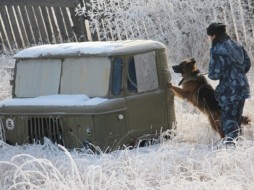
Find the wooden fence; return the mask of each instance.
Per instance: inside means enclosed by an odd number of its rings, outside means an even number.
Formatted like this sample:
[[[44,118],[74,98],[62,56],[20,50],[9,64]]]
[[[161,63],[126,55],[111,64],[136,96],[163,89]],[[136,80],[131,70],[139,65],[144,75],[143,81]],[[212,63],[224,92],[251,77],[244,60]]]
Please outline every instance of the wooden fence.
[[[84,0],[0,0],[0,51],[6,50],[9,51],[30,46],[34,44],[59,43],[68,42],[87,41],[89,32],[87,29],[85,20],[87,19],[83,16],[76,16],[75,9],[79,4],[84,5]]]

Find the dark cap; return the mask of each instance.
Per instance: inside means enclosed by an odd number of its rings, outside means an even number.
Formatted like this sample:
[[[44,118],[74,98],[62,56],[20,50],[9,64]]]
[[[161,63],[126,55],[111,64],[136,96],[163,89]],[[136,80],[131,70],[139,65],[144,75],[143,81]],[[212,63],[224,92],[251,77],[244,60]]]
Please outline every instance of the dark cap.
[[[213,22],[215,23],[212,23],[208,26],[206,30],[207,30],[207,35],[211,36],[214,35],[218,35],[226,32],[226,25],[222,23],[217,22]]]

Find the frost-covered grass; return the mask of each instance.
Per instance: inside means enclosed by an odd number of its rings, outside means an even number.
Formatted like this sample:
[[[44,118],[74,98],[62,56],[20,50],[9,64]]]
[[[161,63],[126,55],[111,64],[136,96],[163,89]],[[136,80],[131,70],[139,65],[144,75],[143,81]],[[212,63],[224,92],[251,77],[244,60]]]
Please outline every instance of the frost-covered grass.
[[[186,102],[176,98],[177,134],[172,140],[163,141],[159,144],[147,147],[130,150],[121,150],[107,154],[95,155],[75,150],[68,152],[63,148],[46,141],[44,145],[9,146],[0,140],[0,190],[21,190],[34,189],[42,190],[46,189],[81,190],[107,189],[114,190],[124,189],[150,190],[155,189],[164,190],[194,190],[198,189],[207,190],[244,190],[252,190],[254,186],[254,117],[253,113],[254,101],[254,74],[252,69],[249,76],[251,86],[252,96],[245,104],[244,114],[252,118],[252,124],[244,127],[243,133],[234,149],[216,148],[220,140],[218,135],[212,131],[206,117]],[[124,38],[133,39],[137,38],[158,40],[168,45],[171,60],[179,61],[187,56],[194,57],[200,65],[207,66],[209,54],[209,43],[206,38],[205,28],[211,21],[222,21],[228,25],[229,33],[239,39],[247,46],[247,50],[253,54],[253,19],[247,19],[253,14],[247,14],[246,10],[253,11],[253,4],[251,0],[244,1],[240,0],[221,0],[207,1],[199,0],[195,1],[183,0],[158,1],[150,0],[123,0],[92,0],[90,6],[94,7],[86,13],[92,18],[91,26],[99,35],[100,39],[120,39]],[[11,88],[9,84],[11,77],[7,68],[14,66],[14,61],[10,56],[0,55],[0,100],[10,98]],[[180,78],[172,72],[172,84],[178,84]],[[98,31],[98,24],[102,18],[104,26]],[[217,83],[210,81],[214,86]],[[248,4],[249,9],[244,8]]]
[[[55,145],[48,141],[43,145],[9,146],[0,140],[0,189],[16,189],[20,190],[31,189],[50,189],[79,190],[108,189],[112,190],[125,189],[142,189],[144,190],[155,189],[165,190],[172,189],[178,190],[183,189],[204,189],[202,190],[227,189],[253,189],[254,185],[254,136],[253,123],[249,126],[244,127],[243,134],[239,140],[236,147],[232,149],[215,148],[219,141],[219,136],[212,131],[206,118],[190,105],[184,101],[176,99],[177,126],[176,135],[172,140],[163,141],[159,144],[147,147],[130,150],[122,150],[107,154],[95,155],[75,150],[68,152],[62,147]],[[5,69],[8,66],[13,66],[13,60],[6,56],[0,56],[0,73],[4,73],[5,77],[0,79],[1,99],[10,97],[9,74]],[[254,102],[253,96],[246,103],[244,114],[250,116],[253,122],[254,118],[252,111]],[[172,72],[174,85],[178,83],[180,78]],[[253,70],[249,76],[250,82],[254,79]],[[251,82],[252,96],[254,86]],[[213,85],[217,84],[211,81]]]
[[[90,155],[74,151],[70,153],[59,149],[56,146],[49,143],[43,146],[35,145],[20,147],[10,147],[6,145],[2,145],[0,167],[1,165],[0,184],[2,189],[70,189],[178,189],[250,189],[254,186],[253,181],[254,173],[252,165],[254,158],[254,154],[253,141],[247,140],[241,141],[235,149],[223,149],[215,150],[208,144],[185,142],[181,142],[177,140],[167,141],[161,144],[149,147],[131,150],[118,151],[110,154],[94,155]]]

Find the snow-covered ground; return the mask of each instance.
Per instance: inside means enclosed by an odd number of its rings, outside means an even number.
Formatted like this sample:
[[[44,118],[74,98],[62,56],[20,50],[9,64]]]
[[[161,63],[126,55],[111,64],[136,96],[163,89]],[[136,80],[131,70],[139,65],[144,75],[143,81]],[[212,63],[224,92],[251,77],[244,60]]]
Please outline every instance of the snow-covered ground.
[[[176,131],[177,135],[171,140],[164,141],[159,144],[143,148],[117,151],[109,154],[94,155],[75,150],[70,152],[47,141],[42,145],[9,146],[0,140],[0,189],[48,189],[81,190],[108,189],[112,190],[127,189],[136,189],[141,190],[158,189],[163,190],[174,189],[178,190],[183,189],[203,189],[201,190],[230,189],[238,190],[247,189],[253,189],[254,185],[254,124],[244,127],[243,134],[236,147],[232,149],[216,148],[220,138],[211,129],[205,116],[184,101],[176,99],[177,129]],[[9,56],[0,55],[0,100],[10,97],[11,90],[9,85],[10,75],[7,68],[14,66],[14,60]],[[252,98],[246,101],[246,105],[244,110],[244,114],[250,116],[253,122],[254,120],[253,110],[254,104],[254,85],[253,83],[254,75],[252,70],[249,75],[252,93]],[[172,83],[177,84],[180,80],[178,76],[172,73],[173,78]],[[212,80],[212,85],[217,85]]]

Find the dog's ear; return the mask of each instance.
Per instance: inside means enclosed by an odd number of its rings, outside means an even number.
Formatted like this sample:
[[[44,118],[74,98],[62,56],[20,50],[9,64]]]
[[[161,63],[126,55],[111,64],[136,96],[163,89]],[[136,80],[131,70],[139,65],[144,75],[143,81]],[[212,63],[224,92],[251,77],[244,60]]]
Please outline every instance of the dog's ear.
[[[190,63],[196,63],[196,62],[194,58],[190,58],[189,62],[190,60]]]
[[[190,58],[189,60],[189,64],[192,64],[190,65],[194,66],[196,62],[194,58]]]
[[[182,64],[185,64],[193,67],[194,66],[196,62],[194,58],[188,58],[183,60],[180,62],[180,66]]]

